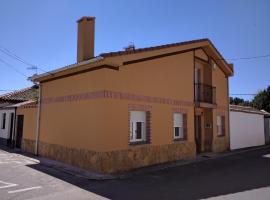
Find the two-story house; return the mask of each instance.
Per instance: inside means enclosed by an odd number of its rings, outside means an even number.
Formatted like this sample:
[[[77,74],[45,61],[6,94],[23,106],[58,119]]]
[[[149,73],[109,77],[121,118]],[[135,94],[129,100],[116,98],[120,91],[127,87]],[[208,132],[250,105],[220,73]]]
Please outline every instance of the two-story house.
[[[23,140],[23,149],[45,156],[84,168],[104,172],[118,172],[155,164],[178,160],[195,158],[197,154],[205,152],[220,152],[229,148],[229,124],[228,77],[233,75],[232,65],[227,63],[209,39],[203,39],[140,49],[130,47],[122,51],[101,54],[94,57],[94,31],[95,17],[82,17],[78,22],[78,40],[77,63],[42,74],[31,77],[32,81],[40,84],[40,100],[36,109],[37,113],[37,120],[31,122],[36,124],[31,133],[27,132]],[[25,114],[21,109],[20,115]]]

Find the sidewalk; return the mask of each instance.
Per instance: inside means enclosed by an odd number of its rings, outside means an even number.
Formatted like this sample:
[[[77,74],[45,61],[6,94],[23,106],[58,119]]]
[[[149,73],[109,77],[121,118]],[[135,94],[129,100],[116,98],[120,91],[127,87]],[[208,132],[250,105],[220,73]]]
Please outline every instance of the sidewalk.
[[[107,174],[90,171],[61,162],[50,159],[44,157],[36,156],[26,153],[22,152],[18,149],[11,149],[5,146],[0,146],[0,150],[1,149],[10,153],[14,153],[23,156],[37,164],[45,166],[75,176],[93,180],[103,180],[120,179],[124,179],[136,175],[141,174],[158,171],[174,167],[202,162],[208,160],[214,159],[240,154],[251,151],[255,151],[261,149],[266,149],[270,148],[269,144],[264,146],[254,147],[220,153],[210,153],[198,155],[195,159],[189,160],[185,160],[177,161],[150,166],[137,169],[128,172],[124,172],[119,174]]]
[[[270,192],[270,187],[264,187],[262,188],[256,189],[240,192],[232,194],[223,195],[215,197],[213,197],[205,199],[206,200],[252,200],[256,199],[265,200],[269,200]]]

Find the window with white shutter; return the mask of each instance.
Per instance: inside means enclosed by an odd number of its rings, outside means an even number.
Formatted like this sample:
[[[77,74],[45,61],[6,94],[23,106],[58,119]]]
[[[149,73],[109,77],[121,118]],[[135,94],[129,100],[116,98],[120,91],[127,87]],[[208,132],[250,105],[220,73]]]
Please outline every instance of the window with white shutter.
[[[174,123],[173,121],[174,135],[174,139],[184,139],[184,130],[183,115],[182,113],[174,113],[173,115],[173,119]]]
[[[146,112],[144,111],[130,111],[130,141],[131,143],[135,142],[139,142],[146,141]]]
[[[225,116],[218,115],[217,118],[217,135],[220,136],[224,136],[225,134]]]

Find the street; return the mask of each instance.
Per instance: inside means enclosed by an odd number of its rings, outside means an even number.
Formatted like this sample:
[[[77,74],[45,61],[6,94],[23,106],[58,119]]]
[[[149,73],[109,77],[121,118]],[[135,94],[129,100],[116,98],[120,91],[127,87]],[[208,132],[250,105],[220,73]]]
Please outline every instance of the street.
[[[90,192],[84,190],[58,178],[57,177],[58,175],[62,175],[68,178],[72,179],[72,176],[67,176],[51,168],[44,168],[40,165],[33,159],[18,154],[10,153],[0,150],[0,200],[17,199],[19,200],[32,199],[40,200],[47,199],[106,199],[101,197]],[[55,174],[55,177],[42,172],[44,170],[51,174]]]
[[[0,200],[13,199],[17,199],[21,200],[28,199],[129,199],[206,199],[212,197],[211,199],[238,199],[250,197],[250,199],[270,199],[270,155],[270,148],[264,148],[219,158],[206,160],[201,162],[168,168],[160,171],[150,172],[141,172],[128,178],[111,180],[95,181],[76,176],[71,175],[40,164],[35,160],[22,155],[7,152],[0,149]]]

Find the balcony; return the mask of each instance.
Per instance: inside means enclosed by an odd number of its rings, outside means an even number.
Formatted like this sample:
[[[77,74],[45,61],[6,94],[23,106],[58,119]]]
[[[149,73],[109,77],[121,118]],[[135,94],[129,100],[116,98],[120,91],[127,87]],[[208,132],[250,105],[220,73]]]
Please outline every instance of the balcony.
[[[216,104],[216,88],[209,85],[204,84],[200,83],[196,83],[194,84],[195,94],[195,102],[197,103],[201,103]]]

